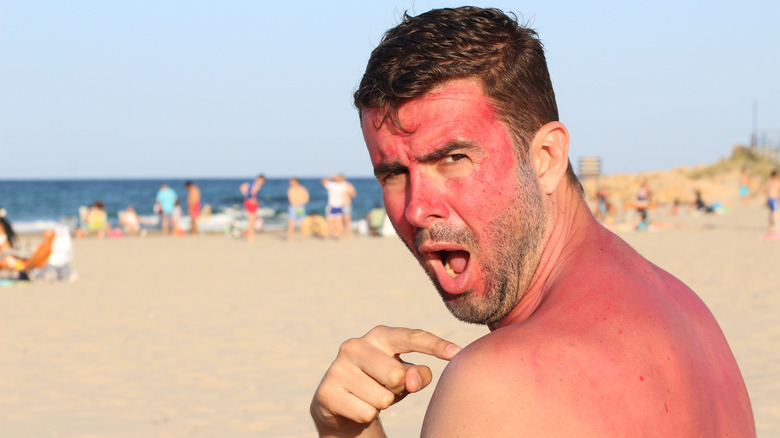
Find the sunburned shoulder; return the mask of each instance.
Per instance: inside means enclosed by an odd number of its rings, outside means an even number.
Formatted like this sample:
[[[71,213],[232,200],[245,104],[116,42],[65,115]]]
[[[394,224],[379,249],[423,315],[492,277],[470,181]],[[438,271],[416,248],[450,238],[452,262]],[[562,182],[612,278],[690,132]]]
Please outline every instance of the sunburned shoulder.
[[[423,436],[576,436],[581,437],[626,436],[627,427],[640,427],[646,425],[639,417],[649,418],[664,414],[664,405],[660,399],[662,389],[645,380],[643,368],[630,366],[630,362],[645,359],[616,357],[612,348],[605,348],[605,339],[542,333],[532,328],[524,331],[513,326],[492,332],[463,350],[448,365],[437,386],[427,413]],[[639,410],[644,411],[642,417],[630,414]]]

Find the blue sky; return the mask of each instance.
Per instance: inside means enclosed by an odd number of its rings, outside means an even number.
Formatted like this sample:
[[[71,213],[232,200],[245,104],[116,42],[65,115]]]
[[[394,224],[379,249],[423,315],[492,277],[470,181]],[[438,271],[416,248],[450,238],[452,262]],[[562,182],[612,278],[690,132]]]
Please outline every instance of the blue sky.
[[[263,172],[271,176],[319,176],[342,171],[355,177],[372,174],[350,97],[361,77],[369,54],[387,28],[397,23],[400,13],[461,4],[439,1],[264,2],[243,0],[209,1],[46,1],[0,0],[0,179],[162,177],[244,177]],[[581,156],[601,155],[605,173],[631,172],[713,162],[729,154],[734,143],[748,143],[753,129],[755,102],[759,134],[778,144],[780,132],[780,1],[655,1],[636,5],[623,1],[556,2],[544,1],[475,3],[517,12],[538,31],[545,45],[562,121],[570,128],[573,163]]]

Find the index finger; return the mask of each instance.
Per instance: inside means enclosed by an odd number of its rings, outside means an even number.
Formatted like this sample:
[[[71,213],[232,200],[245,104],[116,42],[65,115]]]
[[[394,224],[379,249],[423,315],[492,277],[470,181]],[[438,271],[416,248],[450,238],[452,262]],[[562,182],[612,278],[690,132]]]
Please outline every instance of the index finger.
[[[427,331],[419,329],[413,329],[402,327],[394,327],[378,326],[365,335],[367,336],[377,348],[390,355],[396,355],[413,352],[427,354],[445,360],[451,360],[462,348],[449,341],[443,339]]]

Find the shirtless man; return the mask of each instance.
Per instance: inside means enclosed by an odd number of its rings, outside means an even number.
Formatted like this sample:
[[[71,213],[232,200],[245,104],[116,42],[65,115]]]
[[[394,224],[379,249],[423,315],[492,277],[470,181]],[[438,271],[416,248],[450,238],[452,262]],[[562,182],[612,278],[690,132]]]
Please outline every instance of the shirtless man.
[[[350,185],[346,180],[343,174],[339,174],[329,177],[323,178],[321,182],[328,194],[328,204],[326,208],[326,217],[330,235],[337,238],[341,237],[344,227],[343,219],[345,206],[345,203],[349,196]]]
[[[715,319],[695,293],[671,275],[650,263],[592,217],[568,159],[569,131],[560,122],[541,44],[535,34],[496,10],[463,8],[435,11],[409,18],[387,33],[369,61],[367,71],[355,95],[364,136],[388,215],[398,234],[433,281],[446,306],[460,320],[487,325],[491,332],[463,349],[426,331],[378,326],[365,335],[345,342],[319,385],[310,408],[320,436],[384,437],[379,412],[432,381],[430,369],[402,362],[399,355],[414,351],[450,361],[434,392],[422,426],[422,436],[457,437],[755,436],[755,427],[746,388],[730,348]]]
[[[768,229],[770,233],[775,232],[779,205],[778,204],[778,200],[780,197],[780,181],[776,170],[771,171],[770,179],[763,185],[763,191],[767,199],[767,206],[769,209],[769,225]]]
[[[201,210],[201,193],[198,187],[191,181],[187,181],[184,186],[188,189],[187,204],[188,213],[191,219],[191,231],[193,235],[198,235],[198,220]]]
[[[248,226],[246,232],[246,237],[248,242],[253,242],[255,239],[255,225],[257,218],[257,212],[259,208],[259,203],[257,197],[258,193],[266,180],[264,175],[260,174],[252,181],[243,183],[239,186],[239,190],[244,197],[244,203],[243,203],[248,215]]]
[[[352,183],[345,179],[347,185],[347,189],[345,195],[342,218],[344,236],[350,239],[352,232],[352,201],[357,195],[356,189]]]
[[[287,236],[287,242],[292,241],[293,236],[296,224],[302,221],[306,216],[306,205],[309,201],[310,196],[308,190],[301,184],[299,178],[292,178],[289,183],[289,187],[287,193],[289,205],[288,216],[289,214]]]

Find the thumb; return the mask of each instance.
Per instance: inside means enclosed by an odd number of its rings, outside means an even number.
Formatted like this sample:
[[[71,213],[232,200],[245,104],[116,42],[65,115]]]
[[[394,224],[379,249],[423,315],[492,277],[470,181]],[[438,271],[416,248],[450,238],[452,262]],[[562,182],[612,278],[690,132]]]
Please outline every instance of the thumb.
[[[410,393],[418,392],[428,386],[431,382],[433,377],[432,372],[429,367],[422,365],[405,364],[407,369],[404,383],[406,391]]]

